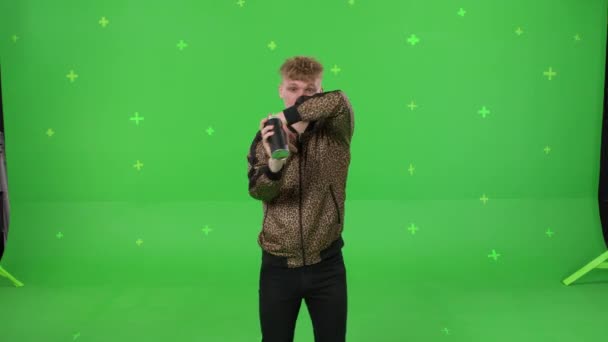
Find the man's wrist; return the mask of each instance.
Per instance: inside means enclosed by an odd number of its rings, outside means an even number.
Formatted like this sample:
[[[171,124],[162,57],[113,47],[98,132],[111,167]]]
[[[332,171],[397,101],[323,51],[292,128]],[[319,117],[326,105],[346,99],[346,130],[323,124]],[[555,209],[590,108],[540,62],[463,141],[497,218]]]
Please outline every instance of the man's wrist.
[[[281,170],[285,162],[285,160],[278,160],[273,158],[269,158],[268,162],[269,168],[272,172],[276,173]]]

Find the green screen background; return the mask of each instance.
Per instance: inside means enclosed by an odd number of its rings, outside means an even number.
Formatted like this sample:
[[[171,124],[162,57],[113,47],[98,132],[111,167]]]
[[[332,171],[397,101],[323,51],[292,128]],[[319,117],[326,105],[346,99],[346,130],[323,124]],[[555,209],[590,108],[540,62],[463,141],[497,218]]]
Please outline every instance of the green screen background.
[[[285,59],[298,55],[314,56],[325,66],[323,89],[345,91],[356,115],[345,213],[344,252],[348,283],[348,341],[601,341],[608,309],[608,274],[595,270],[568,288],[560,281],[605,250],[597,207],[606,42],[606,0],[528,1],[228,1],[0,1],[0,54],[11,215],[9,239],[2,266],[26,285],[15,289],[5,278],[0,279],[0,341],[261,341],[258,312],[258,286],[261,251],[256,242],[263,218],[262,203],[248,196],[247,154],[262,117],[285,109],[278,93],[279,68]],[[312,325],[304,302],[296,326],[295,341],[313,341]]]

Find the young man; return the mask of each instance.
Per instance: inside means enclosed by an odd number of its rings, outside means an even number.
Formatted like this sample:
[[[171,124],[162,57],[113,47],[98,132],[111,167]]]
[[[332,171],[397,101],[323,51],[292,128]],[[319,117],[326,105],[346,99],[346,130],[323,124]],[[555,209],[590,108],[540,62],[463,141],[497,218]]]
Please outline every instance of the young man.
[[[340,90],[324,92],[321,86],[323,66],[313,58],[298,56],[287,60],[280,68],[282,82],[279,87],[279,95],[283,100],[286,108],[279,114],[288,137],[290,156],[283,161],[272,160],[268,137],[273,134],[272,126],[263,127],[268,118],[261,119],[258,132],[251,145],[248,157],[249,194],[254,198],[262,201],[264,217],[258,239],[262,254],[259,288],[259,311],[263,342],[293,341],[295,326],[302,299],[305,300],[313,325],[316,342],[335,342],[346,341],[347,299],[346,272],[341,249],[345,245],[342,236],[345,208],[347,174],[350,161],[350,145],[354,130],[354,114],[347,96]]]

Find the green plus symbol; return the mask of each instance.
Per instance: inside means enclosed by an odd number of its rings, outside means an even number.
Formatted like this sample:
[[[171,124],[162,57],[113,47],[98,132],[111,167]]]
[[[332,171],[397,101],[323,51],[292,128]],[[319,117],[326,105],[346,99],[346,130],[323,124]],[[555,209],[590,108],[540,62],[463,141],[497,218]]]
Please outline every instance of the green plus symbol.
[[[409,173],[410,171],[410,175],[413,175],[413,173],[415,169],[416,168],[412,165],[414,164],[410,164],[409,168],[408,169]]]
[[[274,41],[272,41],[267,45],[270,50],[275,50],[277,45],[276,44]]]
[[[235,3],[240,6],[242,8],[244,6],[245,2],[244,0],[240,0]]]
[[[417,107],[419,107],[414,103],[413,99],[410,104],[408,106],[412,111]]]
[[[104,28],[109,24],[109,22],[106,18],[105,16],[103,17],[99,20],[99,24]]]
[[[78,76],[79,75],[75,74],[73,70],[70,70],[70,73],[65,76],[70,79],[71,82],[75,82],[74,81]]]
[[[14,43],[16,43],[19,38],[17,35],[14,35],[11,37]]]
[[[545,153],[548,154],[549,154],[549,153],[551,150],[552,149],[548,146],[547,145],[544,149]]]
[[[334,72],[335,75],[337,75],[341,70],[335,63],[331,70],[333,72]]]
[[[412,46],[416,45],[421,40],[414,34],[412,34],[407,40]]]
[[[57,239],[61,239],[63,236],[64,235],[60,232],[59,231],[56,235]]]
[[[80,333],[80,332],[77,333],[73,335],[73,340],[75,340],[79,338],[81,334]]]
[[[442,328],[442,332],[443,332],[447,335],[451,334],[450,333],[450,331],[447,327],[443,329]]]
[[[411,233],[413,235],[420,229],[417,227],[412,223],[410,226],[410,227],[407,228]]]
[[[493,249],[491,254],[487,256],[490,258],[493,258],[495,262],[496,260],[497,262],[498,257],[502,255],[499,254]]]
[[[211,136],[214,132],[214,129],[210,126],[206,131],[208,134],[209,135]]]
[[[466,11],[462,8],[460,8],[459,12],[458,10],[458,15],[462,17],[464,17],[466,13]]]
[[[201,229],[205,234],[205,235],[209,235],[208,234],[212,229],[208,227],[210,226],[206,225],[205,226],[205,227]]]
[[[550,239],[554,233],[554,232],[550,230],[550,228],[545,232]]]
[[[50,138],[52,136],[56,133],[50,128],[49,128],[46,133]]]
[[[484,106],[483,105],[482,109],[481,109],[477,112],[483,116],[481,117],[485,119],[488,114],[490,114],[490,111]]]
[[[482,202],[483,200],[484,206],[486,203],[489,199],[490,198],[486,197],[485,192],[481,198],[480,199]]]
[[[188,46],[183,40],[180,40],[178,44],[177,43],[177,47],[181,50],[182,50]]]
[[[522,35],[524,31],[520,28],[522,27],[518,27],[516,31],[514,32],[518,35]]]
[[[134,167],[138,169],[138,171],[140,171],[144,164],[142,163],[138,160],[137,160],[136,164],[133,165]]]
[[[135,112],[135,117],[131,117],[130,119],[131,121],[135,121],[137,126],[138,124],[139,126],[139,121],[145,120],[144,119],[144,117],[139,118],[139,113],[137,112]]]
[[[140,245],[143,244],[143,240],[142,239],[138,239],[137,241],[136,239],[136,243],[138,246],[142,246]]]
[[[580,35],[578,34],[577,33],[574,37],[575,41],[580,41],[581,39]]]
[[[550,67],[549,70],[544,72],[544,76],[548,76],[548,78],[551,82],[553,76],[554,77],[558,74],[552,70],[552,67]]]

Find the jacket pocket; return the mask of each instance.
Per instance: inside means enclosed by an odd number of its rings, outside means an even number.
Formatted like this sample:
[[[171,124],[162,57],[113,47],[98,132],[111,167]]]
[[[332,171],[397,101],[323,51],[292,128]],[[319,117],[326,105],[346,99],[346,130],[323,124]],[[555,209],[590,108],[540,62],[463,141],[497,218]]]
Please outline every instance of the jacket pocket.
[[[332,197],[335,207],[338,219],[338,223],[341,223],[341,215],[338,202],[337,201],[336,196],[335,196],[332,184],[329,185],[329,186]]]

